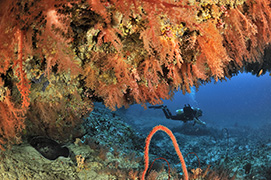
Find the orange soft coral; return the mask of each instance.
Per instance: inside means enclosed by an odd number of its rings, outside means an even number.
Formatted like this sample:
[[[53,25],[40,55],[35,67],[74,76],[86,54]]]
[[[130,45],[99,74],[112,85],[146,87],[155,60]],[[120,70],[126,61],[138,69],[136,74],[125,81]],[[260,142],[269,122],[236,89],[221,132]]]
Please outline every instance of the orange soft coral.
[[[15,73],[18,78],[19,78],[19,83],[18,81],[17,86],[20,92],[22,101],[22,108],[24,109],[28,108],[28,107],[30,103],[29,95],[30,91],[30,86],[29,81],[26,76],[25,70],[23,68],[23,60],[24,62],[23,55],[23,32],[20,30],[18,30],[18,59],[15,61],[14,62],[13,68],[16,69]]]
[[[22,130],[23,130],[25,126],[24,123],[24,119],[25,111],[22,110],[14,106],[16,105],[11,101],[11,99],[9,91],[5,92],[7,93],[4,99],[0,104],[0,149],[4,150],[4,149],[3,145],[6,144],[5,148],[6,147],[10,147],[11,143],[19,143],[20,141],[21,136],[20,134]]]
[[[69,101],[76,90],[80,101],[87,102],[101,100],[111,109],[136,103],[141,104],[149,103],[154,104],[161,103],[162,98],[171,98],[176,90],[190,93],[190,88],[194,86],[198,87],[201,83],[208,82],[212,79],[219,80],[230,77],[248,64],[254,62],[262,63],[261,57],[267,45],[271,43],[271,5],[269,0],[253,0],[239,1],[234,4],[224,1],[193,2],[188,0],[179,1],[159,0],[112,0],[108,1],[96,0],[79,1],[75,0],[71,3],[55,0],[41,1],[25,0],[27,1],[5,0],[0,2],[0,80],[4,87],[11,92],[10,96],[17,101],[16,107],[26,108],[36,100],[27,96],[38,97],[40,84],[36,86],[29,80],[41,76],[48,86],[39,91],[48,90],[51,94],[58,93],[55,89],[60,89],[62,84],[57,84],[58,80],[50,78],[51,73],[55,77],[66,79],[64,83],[66,88],[72,84],[72,91],[58,96]],[[50,101],[52,96],[48,95],[43,101]],[[1,100],[3,110],[6,106]]]

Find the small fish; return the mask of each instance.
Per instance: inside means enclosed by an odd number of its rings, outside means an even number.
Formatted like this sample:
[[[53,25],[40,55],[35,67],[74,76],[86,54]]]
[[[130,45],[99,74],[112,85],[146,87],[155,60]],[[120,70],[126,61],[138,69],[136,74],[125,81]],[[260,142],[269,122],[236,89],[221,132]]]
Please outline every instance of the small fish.
[[[48,80],[47,81],[43,83],[42,91],[44,92],[49,84],[50,84]]]
[[[70,153],[69,149],[66,147],[62,147],[60,144],[53,140],[42,136],[35,136],[37,137],[30,138],[29,142],[31,146],[35,148],[41,155],[50,160],[54,160],[56,159],[60,156],[67,157],[69,157]]]
[[[258,74],[257,76],[259,77],[263,72],[263,69],[261,69]]]

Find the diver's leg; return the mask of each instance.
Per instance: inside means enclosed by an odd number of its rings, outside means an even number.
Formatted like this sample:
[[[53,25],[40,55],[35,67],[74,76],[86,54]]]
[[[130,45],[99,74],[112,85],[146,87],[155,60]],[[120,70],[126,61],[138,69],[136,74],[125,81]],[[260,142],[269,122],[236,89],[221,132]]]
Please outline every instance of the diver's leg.
[[[171,119],[172,115],[168,108],[166,107],[168,106],[164,106],[162,109],[167,119]]]
[[[170,118],[167,112],[163,107],[162,109],[167,119],[171,119]]]
[[[172,114],[166,106],[165,109],[170,117],[172,117]]]

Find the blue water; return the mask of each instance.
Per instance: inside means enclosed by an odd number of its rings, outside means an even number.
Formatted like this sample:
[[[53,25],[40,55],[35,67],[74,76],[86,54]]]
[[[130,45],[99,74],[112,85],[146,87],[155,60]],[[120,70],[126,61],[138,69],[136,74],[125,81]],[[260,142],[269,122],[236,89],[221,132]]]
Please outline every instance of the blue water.
[[[242,127],[246,126],[256,128],[271,122],[271,76],[267,74],[257,77],[248,73],[239,73],[239,74],[226,81],[209,83],[199,87],[197,92],[194,87],[190,94],[183,95],[182,92],[177,92],[172,100],[164,100],[164,105],[168,106],[172,113],[175,113],[175,110],[182,108],[186,104],[201,108],[203,111],[203,116],[200,118],[208,124],[206,125],[220,128],[229,127]],[[133,122],[131,123],[138,127],[151,127],[160,124],[166,125],[169,127],[173,127],[177,125],[181,125],[182,122],[178,122],[166,119],[161,110],[145,109],[139,105],[132,105],[125,113],[131,116],[127,121]]]
[[[270,153],[271,147],[270,138],[271,116],[271,76],[267,74],[258,77],[249,73],[241,73],[225,81],[213,82],[200,86],[198,90],[192,88],[190,94],[183,95],[182,92],[177,92],[172,100],[163,100],[163,104],[174,114],[177,109],[182,109],[186,103],[203,110],[203,116],[199,118],[208,125],[203,125],[197,124],[193,127],[193,122],[187,122],[184,126],[184,122],[167,119],[161,109],[144,108],[142,105],[133,105],[126,109],[123,108],[119,109],[117,114],[121,116],[120,120],[123,120],[132,126],[134,131],[139,133],[140,137],[145,137],[153,127],[160,124],[166,126],[172,130],[178,142],[181,142],[180,146],[183,154],[194,152],[198,155],[203,169],[206,169],[208,163],[213,168],[219,167],[222,163],[226,169],[229,169],[230,177],[237,171],[237,179],[250,179],[255,176],[258,179],[271,179],[270,172]],[[181,169],[176,158],[175,151],[167,135],[154,136],[153,145],[150,149],[150,153],[155,157],[165,157],[173,164],[176,169]],[[135,149],[137,147],[143,147],[143,142],[142,138],[138,138],[125,148]],[[198,159],[195,157],[191,159],[187,158],[185,160],[189,168],[195,169],[198,165]],[[109,136],[106,140],[113,139],[118,141],[118,136],[114,137]],[[109,127],[114,127],[110,119]],[[95,117],[99,123],[100,118]],[[228,176],[225,169],[225,176]],[[114,115],[110,116],[113,120]],[[122,128],[117,127],[118,131]],[[93,119],[90,119],[93,124]],[[101,113],[102,115],[107,113]]]

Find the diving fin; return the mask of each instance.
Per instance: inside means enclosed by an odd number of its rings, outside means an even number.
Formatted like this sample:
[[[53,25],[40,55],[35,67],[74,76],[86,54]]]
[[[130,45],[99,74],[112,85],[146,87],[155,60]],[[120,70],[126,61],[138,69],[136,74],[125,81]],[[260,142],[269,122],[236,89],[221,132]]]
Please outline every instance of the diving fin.
[[[157,109],[161,109],[165,106],[161,105],[158,105],[160,106],[150,106],[147,108]]]

